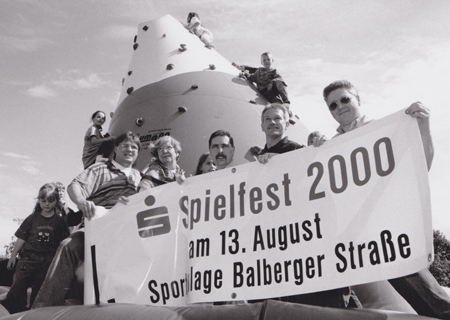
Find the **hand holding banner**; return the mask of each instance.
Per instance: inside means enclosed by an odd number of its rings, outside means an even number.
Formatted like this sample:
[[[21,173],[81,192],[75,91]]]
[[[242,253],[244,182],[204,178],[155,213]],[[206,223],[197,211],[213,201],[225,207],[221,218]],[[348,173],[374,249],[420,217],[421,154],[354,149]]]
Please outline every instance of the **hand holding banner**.
[[[198,302],[260,299],[319,291],[403,276],[425,268],[432,257],[432,238],[430,199],[426,166],[416,121],[401,111],[327,142],[319,148],[309,147],[273,157],[268,164],[252,163],[190,178],[181,186],[174,183],[155,188],[131,197],[129,204],[113,207],[106,216],[89,222],[87,226],[86,246],[95,246],[101,302],[113,299],[117,302],[164,305],[182,305]]]

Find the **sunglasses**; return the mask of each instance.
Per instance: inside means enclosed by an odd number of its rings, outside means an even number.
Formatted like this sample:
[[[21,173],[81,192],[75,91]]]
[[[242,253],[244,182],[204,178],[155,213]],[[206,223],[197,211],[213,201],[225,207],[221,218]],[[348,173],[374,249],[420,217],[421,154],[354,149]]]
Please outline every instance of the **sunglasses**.
[[[351,98],[346,96],[343,97],[339,100],[341,104],[348,104],[351,100]],[[331,103],[329,106],[328,105],[330,111],[334,111],[337,107],[338,106],[336,102]]]

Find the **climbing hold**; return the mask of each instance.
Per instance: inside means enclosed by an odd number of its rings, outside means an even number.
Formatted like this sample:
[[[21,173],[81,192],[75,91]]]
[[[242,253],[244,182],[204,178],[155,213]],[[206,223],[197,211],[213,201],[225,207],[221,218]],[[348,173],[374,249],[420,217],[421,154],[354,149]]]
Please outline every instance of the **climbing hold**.
[[[129,71],[128,73],[129,77],[132,73],[132,71]]]
[[[180,44],[180,48],[178,50],[182,52],[186,51],[187,50],[186,45],[187,44]]]
[[[166,36],[166,34],[162,34],[164,35],[161,37],[165,38]]]
[[[183,113],[187,111],[187,108],[183,106],[179,106],[181,107],[178,107],[178,111],[181,113]]]
[[[134,43],[133,48],[135,51],[138,47],[138,43]]]
[[[136,43],[137,39],[137,35],[135,35],[134,39],[134,43]]]
[[[133,87],[129,87],[127,90],[127,94],[131,94],[133,92],[134,88]]]
[[[198,85],[194,84],[190,87],[194,90],[198,89]]]
[[[209,67],[211,70],[215,70],[216,68],[214,64],[210,64]]]
[[[148,30],[148,26],[146,24],[143,28],[144,31],[147,31]]]
[[[144,124],[144,119],[140,117],[138,118],[137,118],[135,122],[137,126],[142,126],[143,122]]]
[[[256,104],[256,102],[257,101],[253,100],[248,101],[253,104]]]
[[[124,77],[122,80],[122,86],[123,86],[125,79]]]
[[[166,68],[168,70],[172,70],[174,67],[174,65],[172,64],[168,64]]]

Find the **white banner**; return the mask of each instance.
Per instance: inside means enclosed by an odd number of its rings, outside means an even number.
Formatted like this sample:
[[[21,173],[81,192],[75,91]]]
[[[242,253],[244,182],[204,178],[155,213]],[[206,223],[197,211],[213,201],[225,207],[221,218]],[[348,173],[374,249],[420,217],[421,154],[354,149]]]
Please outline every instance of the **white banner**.
[[[309,147],[273,157],[268,164],[251,163],[187,179],[183,186],[173,183],[132,196],[128,205],[119,204],[101,218],[93,220],[86,226],[86,256],[88,261],[91,246],[95,246],[95,254],[100,302],[108,301],[175,306],[198,302],[259,299],[319,291],[403,276],[426,268],[432,257],[432,228],[428,177],[422,144],[416,120],[400,112],[328,141],[319,148]],[[93,303],[93,290],[88,289],[85,303]],[[92,288],[91,276],[85,278],[86,287]]]

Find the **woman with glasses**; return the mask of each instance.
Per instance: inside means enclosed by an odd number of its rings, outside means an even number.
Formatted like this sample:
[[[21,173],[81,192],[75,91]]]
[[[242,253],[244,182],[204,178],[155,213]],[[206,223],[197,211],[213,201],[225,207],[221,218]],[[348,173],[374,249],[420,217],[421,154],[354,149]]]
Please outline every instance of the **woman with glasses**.
[[[154,144],[150,146],[150,152],[153,157],[150,162],[149,166],[143,171],[143,176],[138,188],[138,192],[171,182],[176,181],[181,185],[185,180],[185,172],[177,164],[182,150],[179,142],[175,139],[169,136],[165,136],[158,139]]]

